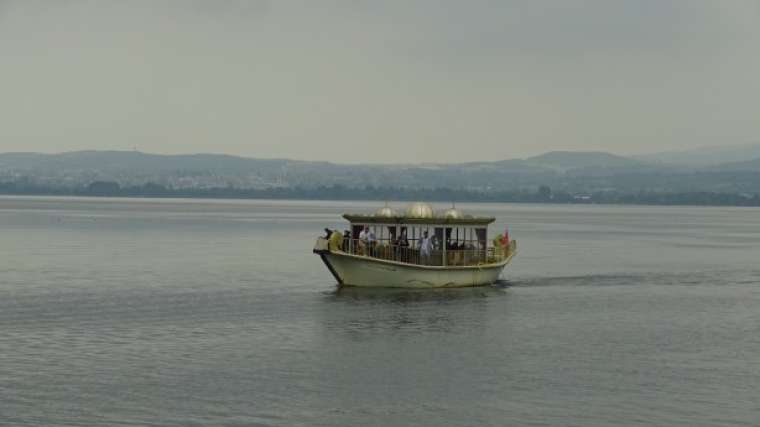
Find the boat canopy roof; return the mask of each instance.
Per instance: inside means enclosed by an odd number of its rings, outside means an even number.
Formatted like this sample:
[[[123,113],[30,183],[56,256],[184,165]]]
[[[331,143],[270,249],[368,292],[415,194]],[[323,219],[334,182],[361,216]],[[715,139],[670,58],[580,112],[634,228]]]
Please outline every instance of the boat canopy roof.
[[[343,217],[351,223],[370,224],[374,223],[381,224],[411,224],[418,225],[422,224],[437,225],[486,226],[494,222],[496,218],[490,217],[477,217],[465,216],[460,218],[434,217],[421,218],[402,215],[390,217],[386,216],[369,215],[363,214],[344,214]]]
[[[410,205],[404,213],[399,213],[394,209],[386,205],[378,210],[373,214],[345,214],[342,216],[352,224],[399,224],[422,225],[441,225],[464,226],[486,226],[494,222],[496,218],[490,217],[476,217],[464,214],[453,206],[449,209],[437,212],[427,203],[418,202]]]

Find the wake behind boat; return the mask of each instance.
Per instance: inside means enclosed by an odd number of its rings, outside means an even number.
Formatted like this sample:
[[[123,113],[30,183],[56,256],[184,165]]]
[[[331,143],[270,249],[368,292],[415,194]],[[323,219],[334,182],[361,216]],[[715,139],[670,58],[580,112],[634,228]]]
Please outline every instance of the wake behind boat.
[[[318,238],[313,251],[318,254],[340,285],[367,287],[394,287],[415,288],[466,287],[490,285],[497,281],[502,271],[516,254],[516,241],[509,240],[508,233],[497,235],[489,247],[488,226],[496,219],[492,217],[475,217],[467,215],[453,207],[437,214],[430,205],[425,203],[414,203],[401,215],[387,205],[373,214],[343,214],[344,218],[350,223],[350,229],[343,233],[334,230],[327,236]]]

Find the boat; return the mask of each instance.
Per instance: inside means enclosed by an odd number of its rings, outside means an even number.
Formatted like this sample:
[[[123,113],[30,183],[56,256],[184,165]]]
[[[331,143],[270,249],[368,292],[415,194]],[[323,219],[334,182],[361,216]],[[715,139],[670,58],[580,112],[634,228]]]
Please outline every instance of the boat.
[[[349,229],[344,232],[326,229],[327,234],[317,239],[313,252],[319,256],[340,286],[408,288],[439,288],[484,286],[494,284],[517,253],[517,242],[509,239],[507,232],[495,236],[489,244],[488,226],[496,220],[492,217],[478,217],[465,214],[454,206],[441,212],[436,212],[430,204],[417,202],[401,213],[386,205],[371,214],[344,214],[343,218],[349,222]]]

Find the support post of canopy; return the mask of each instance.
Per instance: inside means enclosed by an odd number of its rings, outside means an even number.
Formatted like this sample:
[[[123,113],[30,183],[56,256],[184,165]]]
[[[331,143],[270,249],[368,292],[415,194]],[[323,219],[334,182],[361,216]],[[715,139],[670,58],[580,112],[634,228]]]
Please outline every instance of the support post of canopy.
[[[441,244],[442,248],[442,266],[447,266],[447,242],[446,240],[447,236],[445,224],[444,224],[442,228],[443,232],[443,236]]]

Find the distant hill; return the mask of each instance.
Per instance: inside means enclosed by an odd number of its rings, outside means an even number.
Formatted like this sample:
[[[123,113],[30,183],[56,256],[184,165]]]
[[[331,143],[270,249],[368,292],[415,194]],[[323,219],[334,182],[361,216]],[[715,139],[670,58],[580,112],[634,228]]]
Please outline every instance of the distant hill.
[[[760,173],[760,157],[755,159],[746,161],[738,162],[726,163],[710,168],[711,171],[732,172],[749,172]]]
[[[527,163],[538,166],[550,168],[562,171],[569,171],[575,169],[599,168],[606,169],[625,169],[645,166],[649,166],[646,162],[626,157],[611,154],[604,152],[580,152],[554,151],[530,158],[526,159]]]
[[[625,157],[603,152],[551,152],[530,158],[447,164],[341,164],[280,159],[259,159],[216,154],[160,155],[130,151],[81,151],[56,154],[20,153],[0,154],[0,184],[49,188],[72,189],[87,187],[95,182],[130,187],[153,184],[170,189],[200,189],[223,188],[251,189],[296,188],[303,190],[328,187],[363,188],[394,188],[406,191],[441,188],[484,193],[503,191],[535,192],[541,185],[568,194],[587,194],[597,192],[617,192],[631,194],[646,192],[726,192],[740,194],[760,194],[760,160],[697,167],[676,165]]]
[[[0,169],[10,169],[28,171],[79,170],[97,170],[128,171],[150,173],[165,171],[187,170],[198,171],[210,171],[222,173],[240,173],[252,170],[271,169],[279,168],[288,163],[300,163],[287,160],[268,160],[245,158],[228,155],[210,154],[176,155],[163,155],[151,154],[134,151],[78,151],[55,154],[23,153],[10,153],[0,154]]]
[[[34,174],[91,173],[104,175],[129,173],[145,175],[158,174],[211,174],[232,176],[253,175],[269,179],[297,180],[302,177],[307,183],[313,180],[323,183],[326,175],[338,182],[353,183],[360,181],[374,185],[389,183],[396,185],[411,185],[417,183],[448,185],[481,185],[500,176],[535,176],[560,174],[576,170],[594,168],[607,171],[644,166],[643,162],[606,153],[566,152],[553,152],[524,160],[520,159],[452,164],[412,164],[392,165],[370,164],[351,165],[278,159],[258,159],[216,154],[164,155],[151,154],[133,151],[80,151],[57,154],[17,153],[0,154],[0,170],[21,172]]]
[[[747,160],[760,158],[760,144],[746,144],[744,145],[733,145],[718,147],[705,147],[688,150],[678,151],[673,151],[649,154],[635,157],[638,159],[647,162],[687,166],[699,167],[747,161]]]

